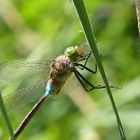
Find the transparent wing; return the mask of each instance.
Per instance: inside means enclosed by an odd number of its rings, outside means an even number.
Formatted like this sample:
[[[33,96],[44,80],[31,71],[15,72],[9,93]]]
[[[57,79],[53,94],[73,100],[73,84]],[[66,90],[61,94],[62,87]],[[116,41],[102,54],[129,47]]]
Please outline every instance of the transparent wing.
[[[24,88],[20,89],[13,93],[8,95],[6,95],[2,93],[5,105],[7,110],[9,114],[10,113],[21,108],[30,103],[38,100],[45,92],[46,88],[46,84],[48,79],[41,79]],[[70,94],[74,92],[78,89],[79,91],[83,93],[84,91],[81,86],[74,74],[72,74],[68,79],[60,91],[56,96],[50,96],[51,98],[56,99],[57,99],[63,96],[63,95]]]
[[[85,92],[78,80],[75,76],[74,73],[66,80],[66,81],[64,85],[58,94],[59,95],[57,95],[52,98],[56,99],[61,97],[65,95],[71,94],[78,90],[80,93],[85,93]]]
[[[18,61],[8,62],[0,65],[0,80],[13,81],[18,80],[16,79],[21,79],[27,76],[29,76],[35,74],[39,74],[44,72],[48,72],[50,69],[50,64],[51,62],[52,61],[43,59],[41,60],[30,62]]]
[[[20,108],[31,102],[33,102],[37,100],[44,94],[46,89],[45,86],[46,88],[47,79],[41,79],[43,80],[39,80],[33,83],[29,86],[18,90],[14,93],[13,94],[5,95],[1,94],[3,95],[4,102],[6,106],[6,108],[8,112],[12,112],[15,111],[15,110]]]
[[[7,80],[11,80],[11,76],[17,76],[17,72],[21,78],[21,76],[28,76],[29,82],[24,82],[29,85],[24,87],[22,82],[20,81],[17,81],[19,90],[15,91],[15,92],[8,95],[7,95],[4,93],[2,93],[4,101],[5,105],[6,103],[6,108],[8,112],[12,112],[22,107],[31,102],[37,101],[45,92],[46,88],[47,78],[47,73],[49,70],[49,65],[51,61],[46,61],[46,60],[44,61],[25,62],[17,61],[13,62],[4,64],[7,68],[3,67],[0,67],[1,68],[5,69],[3,70],[9,70],[7,71],[3,71],[0,76],[1,76],[0,78],[6,79]],[[58,94],[58,96],[54,96],[54,98],[59,98],[63,95],[68,94],[72,92],[79,87],[81,87],[74,74],[68,78],[68,79]],[[41,73],[43,73],[43,75],[41,74],[41,77],[36,76],[36,74],[40,74]],[[11,73],[13,74],[8,77],[7,75]],[[13,77],[12,79],[18,79]],[[23,81],[27,81],[24,79],[23,77]],[[24,73],[19,73],[22,71]],[[20,82],[22,86],[20,86]],[[32,76],[30,75],[34,75],[35,76]],[[34,81],[36,82],[31,82]],[[6,75],[7,77],[5,77]],[[41,80],[38,80],[39,79]],[[33,84],[30,84],[31,83]]]

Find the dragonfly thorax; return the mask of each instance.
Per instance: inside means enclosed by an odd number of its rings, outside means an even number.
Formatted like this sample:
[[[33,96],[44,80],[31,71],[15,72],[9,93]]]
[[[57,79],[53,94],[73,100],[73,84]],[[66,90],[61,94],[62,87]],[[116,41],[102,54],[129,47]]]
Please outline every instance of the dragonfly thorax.
[[[68,72],[68,73],[72,71],[73,67],[73,65],[70,59],[66,56],[64,55],[60,55],[62,56],[59,56],[52,62],[51,67],[52,70],[59,73],[63,73]]]
[[[71,74],[73,70],[74,67],[72,63],[69,58],[64,55],[62,55],[58,57],[52,62],[50,68],[51,66],[51,69],[49,77],[50,80],[49,81],[53,88],[53,92],[55,90],[56,92],[59,91],[67,79]]]

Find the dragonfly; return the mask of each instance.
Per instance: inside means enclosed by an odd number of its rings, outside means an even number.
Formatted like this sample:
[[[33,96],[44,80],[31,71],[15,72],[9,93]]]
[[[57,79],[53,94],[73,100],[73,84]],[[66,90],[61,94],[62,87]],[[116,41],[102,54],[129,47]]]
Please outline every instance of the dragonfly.
[[[97,64],[95,64],[95,70],[91,70],[91,69],[87,67],[87,63],[92,54],[91,50],[87,53],[85,53],[82,45],[78,45],[74,46],[66,48],[65,52],[52,61],[45,60],[41,61],[33,62],[34,63],[27,62],[25,63],[16,62],[17,66],[19,64],[24,67],[25,66],[31,68],[30,70],[36,69],[35,70],[40,72],[40,68],[37,67],[42,65],[41,73],[43,71],[49,72],[48,76],[47,74],[44,81],[42,82],[45,83],[45,93],[42,95],[41,96],[33,107],[27,114],[23,119],[17,128],[14,132],[14,135],[16,139],[22,132],[26,126],[27,126],[31,119],[34,115],[39,109],[45,100],[49,98],[47,97],[53,96],[57,96],[69,77],[74,73],[79,82],[85,91],[87,92],[91,91],[95,89],[101,89],[106,88],[106,85],[98,85],[96,86],[94,85],[85,78],[79,71],[80,70],[86,70],[91,73],[94,74],[96,74],[97,70]],[[33,87],[31,86],[28,88],[24,88],[18,91],[15,95],[20,97],[20,95],[22,96],[21,92],[22,93],[26,92],[26,94],[23,94],[23,96],[26,96],[35,86],[36,88],[42,83],[39,81],[37,81],[35,85]],[[113,86],[110,86],[110,88],[116,88],[118,87]],[[12,140],[11,136],[8,140]]]

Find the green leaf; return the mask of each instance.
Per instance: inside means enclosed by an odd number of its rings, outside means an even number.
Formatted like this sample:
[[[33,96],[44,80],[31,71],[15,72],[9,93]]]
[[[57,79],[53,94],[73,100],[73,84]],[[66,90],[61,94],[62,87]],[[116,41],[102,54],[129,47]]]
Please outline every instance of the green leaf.
[[[1,94],[1,91],[0,93],[0,108],[3,119],[6,125],[12,140],[15,140],[15,138],[12,127],[11,125],[7,114],[6,111],[3,101]]]
[[[84,30],[85,34],[90,46],[93,53],[98,66],[103,80],[106,86],[107,92],[109,97],[114,110],[114,114],[115,113],[118,124],[118,126],[121,137],[122,140],[126,140],[125,134],[123,128],[120,118],[118,113],[117,108],[114,101],[110,88],[107,78],[105,73],[104,68],[100,59],[100,57],[96,43],[96,40],[90,24],[90,23],[87,13],[83,0],[73,0],[75,6],[79,17],[80,19],[80,21]]]

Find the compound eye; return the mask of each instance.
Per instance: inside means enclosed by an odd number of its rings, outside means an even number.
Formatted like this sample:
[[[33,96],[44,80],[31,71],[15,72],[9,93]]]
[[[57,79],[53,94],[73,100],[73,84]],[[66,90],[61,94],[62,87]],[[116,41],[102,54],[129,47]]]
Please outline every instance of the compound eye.
[[[75,48],[74,47],[71,47],[67,48],[65,52],[68,54],[73,54],[75,52]]]
[[[65,50],[65,54],[68,58],[72,60],[76,59],[78,55],[76,50],[75,47],[70,47]]]

